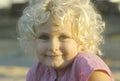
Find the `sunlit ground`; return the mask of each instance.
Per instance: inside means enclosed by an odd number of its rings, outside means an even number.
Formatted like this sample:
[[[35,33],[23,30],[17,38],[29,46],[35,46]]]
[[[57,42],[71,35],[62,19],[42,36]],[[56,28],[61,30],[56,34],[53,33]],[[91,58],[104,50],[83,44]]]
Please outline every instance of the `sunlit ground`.
[[[28,70],[29,69],[25,67],[13,66],[0,66],[0,81],[25,81],[25,77]]]

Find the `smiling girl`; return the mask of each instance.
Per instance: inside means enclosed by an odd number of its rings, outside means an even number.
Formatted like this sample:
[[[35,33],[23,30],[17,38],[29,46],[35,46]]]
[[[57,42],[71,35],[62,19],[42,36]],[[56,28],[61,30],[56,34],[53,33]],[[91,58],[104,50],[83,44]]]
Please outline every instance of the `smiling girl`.
[[[18,23],[19,39],[22,46],[28,53],[32,53],[37,55],[38,59],[38,63],[34,64],[32,68],[29,71],[27,75],[27,81],[114,81],[112,77],[111,71],[110,71],[108,67],[99,56],[95,55],[97,54],[101,55],[101,52],[99,48],[99,46],[103,40],[101,32],[102,33],[104,29],[104,22],[103,22],[101,17],[94,8],[93,4],[88,0],[39,0],[31,4],[24,10],[23,15],[20,19]]]

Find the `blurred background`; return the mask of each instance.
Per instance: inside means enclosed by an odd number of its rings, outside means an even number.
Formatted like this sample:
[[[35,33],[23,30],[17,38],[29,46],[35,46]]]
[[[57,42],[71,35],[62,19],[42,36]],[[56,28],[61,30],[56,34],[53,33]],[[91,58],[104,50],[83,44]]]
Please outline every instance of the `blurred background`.
[[[32,65],[35,61],[34,57],[30,55],[24,54],[19,45],[19,43],[17,40],[17,34],[16,30],[17,22],[22,13],[22,12],[25,7],[25,6],[29,4],[28,0],[0,0],[0,81],[25,81],[25,77],[28,70]],[[101,48],[104,54],[102,57],[103,59],[108,65],[112,71],[115,81],[120,81],[120,0],[92,0],[95,4],[96,7],[102,15],[103,17],[103,19],[106,23],[106,29],[104,34],[105,40],[104,46],[103,44],[101,47]]]

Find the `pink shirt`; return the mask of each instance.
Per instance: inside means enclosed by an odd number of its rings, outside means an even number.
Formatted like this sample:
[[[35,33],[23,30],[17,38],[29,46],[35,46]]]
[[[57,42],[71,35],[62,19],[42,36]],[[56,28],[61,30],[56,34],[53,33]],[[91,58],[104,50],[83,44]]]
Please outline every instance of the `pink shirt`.
[[[35,64],[29,71],[27,75],[26,81],[56,81],[57,78],[57,81],[88,81],[89,76],[96,70],[101,70],[107,72],[110,77],[111,77],[111,81],[114,81],[112,77],[112,76],[111,72],[107,66],[97,55],[93,54],[85,54],[81,53],[79,54],[78,54],[76,58],[70,67],[68,67],[65,69],[61,70],[58,74],[59,76],[56,75],[56,71],[52,68],[46,66],[40,63]]]

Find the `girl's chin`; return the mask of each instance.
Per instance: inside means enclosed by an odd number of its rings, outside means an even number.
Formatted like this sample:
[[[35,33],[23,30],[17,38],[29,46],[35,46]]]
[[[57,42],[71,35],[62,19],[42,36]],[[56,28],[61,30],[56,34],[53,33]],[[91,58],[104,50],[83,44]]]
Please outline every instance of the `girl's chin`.
[[[56,70],[60,70],[66,68],[64,66],[60,66],[59,66],[52,65],[47,67],[50,67]]]
[[[63,63],[61,61],[59,62],[52,62],[48,61],[45,63],[43,63],[49,67],[51,67],[55,69],[60,69],[64,67]]]

